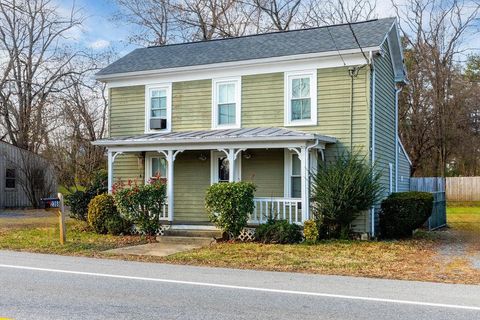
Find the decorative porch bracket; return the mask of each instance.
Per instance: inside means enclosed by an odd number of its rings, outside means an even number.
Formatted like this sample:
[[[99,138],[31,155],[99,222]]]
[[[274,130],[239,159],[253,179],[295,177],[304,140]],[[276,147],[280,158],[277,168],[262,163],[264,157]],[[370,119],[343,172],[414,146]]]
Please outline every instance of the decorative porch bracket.
[[[174,214],[174,162],[178,154],[185,150],[157,150],[157,152],[165,156],[165,158],[167,161],[167,190],[168,212],[168,220],[171,224],[173,222]]]
[[[231,149],[218,149],[218,151],[225,153],[229,162],[230,172],[229,178],[229,182],[233,182],[237,180],[236,173],[235,161],[238,155],[241,152],[246,150],[245,148],[241,149],[229,148]]]
[[[117,156],[121,154],[123,154],[123,152],[116,152],[108,151],[108,192],[110,193],[112,192],[113,184],[113,165]]]

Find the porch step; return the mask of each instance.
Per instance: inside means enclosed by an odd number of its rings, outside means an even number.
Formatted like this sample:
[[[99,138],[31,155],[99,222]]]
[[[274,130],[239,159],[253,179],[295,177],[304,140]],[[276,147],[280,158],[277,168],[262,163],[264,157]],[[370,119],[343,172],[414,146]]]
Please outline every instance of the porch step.
[[[208,237],[176,236],[160,236],[156,239],[159,243],[169,245],[167,244],[184,245],[188,245],[201,247],[206,246],[208,246],[216,241],[213,237]]]
[[[187,237],[204,238],[208,238],[210,239],[215,238],[219,238],[222,236],[222,232],[220,230],[212,229],[169,229],[164,231],[164,238],[169,237]]]

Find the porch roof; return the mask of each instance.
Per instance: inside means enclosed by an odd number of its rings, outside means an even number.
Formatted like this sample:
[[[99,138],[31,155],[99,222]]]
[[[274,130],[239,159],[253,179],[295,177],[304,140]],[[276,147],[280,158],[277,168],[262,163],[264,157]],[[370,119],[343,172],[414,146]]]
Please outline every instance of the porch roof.
[[[211,143],[221,143],[260,142],[303,141],[317,141],[324,144],[333,143],[337,141],[334,137],[312,133],[308,133],[284,128],[268,127],[257,127],[255,128],[227,129],[215,130],[206,130],[167,132],[108,138],[94,141],[93,144],[110,147],[117,146],[154,145],[160,146],[167,145],[181,145]]]

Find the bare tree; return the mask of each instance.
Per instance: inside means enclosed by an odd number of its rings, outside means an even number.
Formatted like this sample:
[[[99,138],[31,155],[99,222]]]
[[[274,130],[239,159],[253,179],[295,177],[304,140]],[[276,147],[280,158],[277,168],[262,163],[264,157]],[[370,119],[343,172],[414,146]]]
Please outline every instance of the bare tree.
[[[313,27],[351,22],[356,22],[364,20],[368,20],[376,17],[375,11],[376,9],[376,0],[352,0],[348,1],[334,0],[325,0],[323,1],[311,1],[306,5],[302,26],[307,27]]]
[[[59,45],[64,41],[68,31],[79,26],[81,21],[74,7],[67,17],[62,17],[50,0],[1,0],[0,5],[0,50],[4,55],[0,77],[0,129],[3,134],[2,138],[23,149],[38,152],[52,127],[56,118],[51,102],[52,95],[65,89],[62,79],[73,72],[67,67],[76,54],[69,51],[66,45]]]
[[[170,0],[138,0],[134,1],[126,0],[115,0],[120,10],[113,18],[122,23],[126,21],[139,27],[135,33],[129,39],[130,42],[142,45],[163,45],[171,41],[174,36],[172,30],[175,31],[174,17],[172,16]]]
[[[280,31],[284,31],[288,30],[294,25],[296,21],[294,19],[299,11],[301,7],[301,0],[253,0],[254,4],[268,16],[272,24],[271,29]]]
[[[40,199],[46,197],[52,197],[55,191],[55,176],[53,170],[53,166],[45,159],[31,152],[25,150],[21,150],[20,155],[20,163],[11,164],[18,170],[18,181],[21,188],[27,197],[33,208],[40,208]]]
[[[464,1],[428,0],[408,0],[406,4],[401,6],[395,2],[393,3],[401,23],[401,27],[407,50],[411,51],[411,64],[415,67],[414,72],[409,72],[410,81],[417,84],[411,88],[410,96],[400,106],[405,121],[401,124],[402,135],[413,137],[419,133],[407,131],[414,129],[408,123],[425,121],[430,127],[425,134],[428,138],[433,154],[423,152],[423,148],[413,144],[413,140],[404,139],[409,151],[414,154],[414,158],[421,164],[423,158],[431,158],[436,159],[434,171],[436,175],[445,176],[452,145],[456,143],[455,136],[458,102],[454,100],[461,97],[455,92],[456,60],[463,51],[462,46],[478,16],[480,5],[476,3],[465,4]],[[429,120],[415,119],[413,118],[426,116],[422,114],[416,114],[415,110],[427,108],[418,106],[419,102],[428,105],[428,114]],[[417,97],[415,101],[412,97]]]

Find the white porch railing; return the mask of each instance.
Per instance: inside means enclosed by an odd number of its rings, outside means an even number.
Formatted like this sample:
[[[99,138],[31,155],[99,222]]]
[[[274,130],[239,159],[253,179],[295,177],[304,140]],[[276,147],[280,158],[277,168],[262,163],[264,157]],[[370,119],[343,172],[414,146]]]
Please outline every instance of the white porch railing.
[[[266,197],[264,198],[254,198],[254,202],[255,206],[254,211],[251,215],[248,222],[250,224],[261,224],[266,222],[270,218],[286,220],[291,223],[303,224],[302,218],[301,199],[295,198]]]
[[[163,205],[162,210],[160,214],[159,220],[168,220],[168,205],[166,201],[165,202]]]

